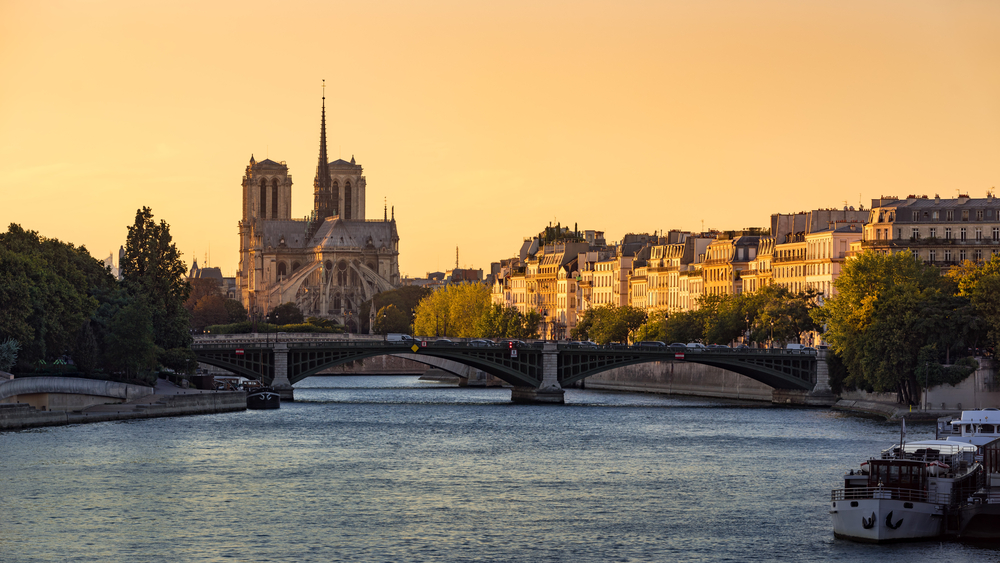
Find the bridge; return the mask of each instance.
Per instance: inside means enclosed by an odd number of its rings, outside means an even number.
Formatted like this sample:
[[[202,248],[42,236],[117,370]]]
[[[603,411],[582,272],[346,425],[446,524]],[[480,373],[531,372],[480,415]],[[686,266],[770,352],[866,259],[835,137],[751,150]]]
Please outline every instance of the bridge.
[[[449,360],[473,367],[499,378],[512,386],[512,400],[518,402],[563,402],[564,388],[597,373],[634,364],[661,361],[679,361],[699,363],[735,372],[792,395],[830,396],[825,350],[814,351],[713,348],[681,351],[672,349],[617,345],[598,347],[548,341],[523,344],[510,349],[507,345],[475,345],[468,343],[430,340],[417,342],[390,342],[378,337],[358,335],[306,334],[279,333],[205,336],[196,337],[192,348],[200,362],[263,381],[282,391],[283,398],[292,399],[292,385],[333,366],[386,354],[403,355],[419,362],[421,357]]]

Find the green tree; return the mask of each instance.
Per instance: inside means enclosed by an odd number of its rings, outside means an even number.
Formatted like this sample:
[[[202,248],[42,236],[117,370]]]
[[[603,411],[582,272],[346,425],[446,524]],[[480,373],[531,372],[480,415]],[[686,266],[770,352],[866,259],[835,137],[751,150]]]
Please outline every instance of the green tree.
[[[528,315],[524,315],[514,307],[500,304],[492,304],[483,311],[476,324],[474,336],[481,338],[502,338],[525,339],[538,337],[538,326],[541,320],[541,315],[531,310]]]
[[[189,320],[190,316],[184,305],[190,293],[191,287],[186,281],[186,268],[174,243],[167,223],[162,220],[157,224],[153,219],[152,211],[147,206],[137,211],[134,223],[128,229],[124,257],[120,267],[123,285],[130,295],[143,300],[148,308],[152,319],[154,342],[163,351],[175,348],[186,348],[190,346]]]
[[[414,334],[422,336],[446,336],[464,338],[471,338],[477,335],[476,328],[480,318],[490,305],[490,290],[485,284],[454,284],[435,291],[421,300],[415,309]]]
[[[300,324],[304,322],[304,318],[303,314],[295,302],[288,302],[278,306],[273,309],[268,317],[269,322],[276,325],[281,325]]]
[[[15,364],[20,347],[19,343],[15,340],[9,338],[0,344],[0,371],[9,371]]]
[[[220,294],[209,294],[203,296],[194,307],[191,318],[191,326],[198,330],[203,330],[205,327],[217,324],[225,324],[230,322],[230,316],[225,305],[226,301]]]
[[[121,374],[128,378],[152,380],[151,373],[156,366],[158,354],[164,352],[155,345],[153,322],[150,308],[140,299],[134,299],[115,313],[108,323],[105,354],[109,368],[113,371]]]
[[[933,352],[964,348],[962,340],[971,333],[966,327],[972,319],[968,299],[950,294],[955,286],[950,280],[942,280],[935,268],[919,261],[909,252],[886,255],[872,252],[866,252],[846,263],[843,272],[835,283],[839,294],[827,300],[824,306],[811,311],[816,324],[826,326],[825,337],[846,368],[845,385],[875,391],[895,391],[902,403],[916,404],[923,381],[918,380],[918,366],[925,375],[937,369],[927,365]]]
[[[628,342],[632,333],[641,327],[646,321],[646,314],[643,310],[630,306],[601,305],[603,306],[588,309],[571,332],[571,337],[577,339],[589,339],[601,344],[606,344],[612,342]]]
[[[376,311],[389,305],[393,305],[409,319],[413,319],[414,312],[420,301],[432,293],[430,289],[417,286],[406,286],[376,294],[372,299],[362,303],[359,309],[359,315],[361,322],[362,332],[368,332],[368,326],[370,311],[373,305]]]
[[[384,335],[390,333],[409,333],[411,328],[410,323],[410,318],[393,304],[388,304],[377,311],[374,333]]]
[[[247,321],[248,317],[248,313],[246,308],[240,301],[233,299],[226,299],[224,302],[224,306],[226,310],[228,319],[227,323],[238,323]]]

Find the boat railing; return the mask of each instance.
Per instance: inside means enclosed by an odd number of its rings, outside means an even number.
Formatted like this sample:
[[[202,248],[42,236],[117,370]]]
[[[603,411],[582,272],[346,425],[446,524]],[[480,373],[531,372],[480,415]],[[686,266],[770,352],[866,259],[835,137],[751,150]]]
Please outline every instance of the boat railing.
[[[859,500],[864,499],[887,499],[915,502],[929,502],[937,504],[949,504],[952,496],[948,493],[937,493],[929,496],[928,491],[917,489],[879,487],[846,487],[848,488],[832,489],[831,501]]]

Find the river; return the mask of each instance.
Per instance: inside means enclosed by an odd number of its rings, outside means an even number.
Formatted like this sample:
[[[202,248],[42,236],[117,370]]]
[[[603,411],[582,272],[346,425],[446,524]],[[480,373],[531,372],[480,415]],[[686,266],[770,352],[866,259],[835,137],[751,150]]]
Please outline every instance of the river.
[[[418,381],[416,377],[311,377],[296,386],[296,401],[277,410],[89,424],[0,433],[0,562],[95,561],[107,562],[212,561],[328,562],[333,561],[569,561],[573,562],[638,561],[997,561],[1000,550],[943,542],[874,546],[833,539],[828,498],[844,472],[899,438],[899,425],[818,409],[786,409],[698,398],[567,390],[565,406],[513,405],[508,390],[459,388]],[[910,424],[910,439],[933,437],[933,425]]]

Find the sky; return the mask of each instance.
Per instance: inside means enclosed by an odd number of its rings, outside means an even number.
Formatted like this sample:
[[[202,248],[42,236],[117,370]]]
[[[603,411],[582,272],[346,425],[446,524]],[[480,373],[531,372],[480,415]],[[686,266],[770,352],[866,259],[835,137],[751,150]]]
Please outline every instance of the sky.
[[[522,241],[550,223],[604,231],[610,242],[632,233],[769,226],[769,215],[869,203],[873,197],[919,195],[983,197],[1000,179],[1000,3],[993,0],[717,0],[519,1],[423,0],[241,2],[98,0],[0,1],[0,230],[12,223],[88,249],[98,259],[118,250],[140,206],[167,222],[186,263],[195,258],[233,276],[237,268],[242,175],[251,156],[286,161],[293,178],[293,218],[309,215],[319,146],[321,82],[326,80],[329,159],[354,157],[366,170],[368,219],[382,218],[385,204],[396,210],[402,275],[416,277],[453,267],[458,246],[460,266],[489,270],[489,263],[515,255]]]

